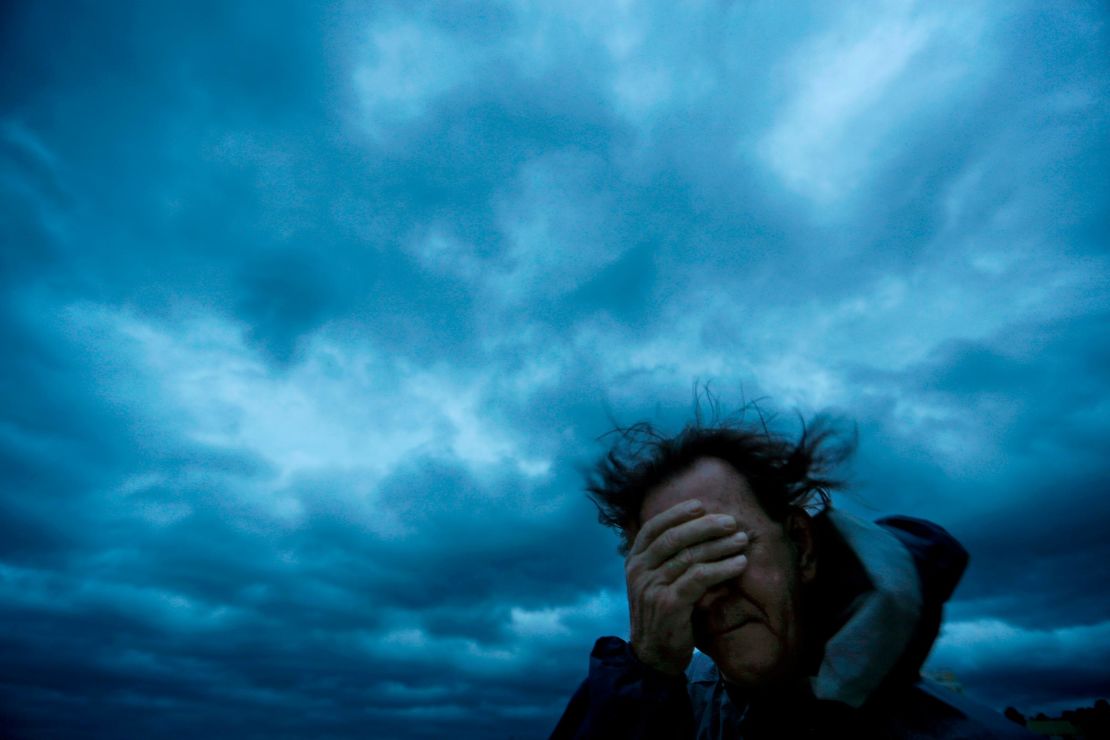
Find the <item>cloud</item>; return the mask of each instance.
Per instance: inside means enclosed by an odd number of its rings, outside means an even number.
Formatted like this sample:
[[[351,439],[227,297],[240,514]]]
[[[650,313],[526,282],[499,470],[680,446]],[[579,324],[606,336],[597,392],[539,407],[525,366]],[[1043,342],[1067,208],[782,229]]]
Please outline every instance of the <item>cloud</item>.
[[[1089,625],[1042,630],[1023,630],[999,619],[985,619],[967,622],[951,622],[945,626],[929,662],[939,670],[951,670],[964,685],[995,705],[1040,706],[1076,699],[1084,694],[1092,701],[1101,697],[1110,685],[1110,674],[1103,668],[1107,663],[1105,652],[1110,623],[1102,622]],[[1005,688],[999,689],[1000,680]]]
[[[372,127],[376,118],[381,117],[394,126],[423,114],[432,100],[450,90],[467,77],[469,63],[450,37],[433,29],[414,23],[401,21],[391,28],[378,27],[372,30],[370,44],[371,62],[357,69],[353,75]]]
[[[904,3],[849,12],[825,34],[794,51],[786,88],[797,91],[760,147],[762,157],[784,183],[824,205],[859,189],[866,175],[876,170],[886,152],[905,145],[914,135],[914,117],[933,114],[973,91],[993,60],[979,42],[984,24],[980,8],[969,7],[956,11],[925,13]]]
[[[627,631],[620,557],[582,492],[581,469],[602,453],[609,424],[647,418],[676,429],[690,416],[694,381],[710,382],[727,408],[761,396],[780,411],[833,409],[859,421],[861,447],[842,506],[870,516],[899,511],[946,525],[973,554],[932,664],[952,666],[970,694],[1024,708],[1104,695],[1107,678],[1078,651],[1104,632],[1106,353],[1107,63],[1105,14],[1093,8],[971,5],[955,11],[912,3],[843,7],[600,5],[349,3],[325,7],[45,4],[9,8],[0,53],[0,223],[6,247],[0,254],[0,479],[0,699],[6,725],[21,734],[185,736],[468,737],[544,735],[583,676],[594,639]]]

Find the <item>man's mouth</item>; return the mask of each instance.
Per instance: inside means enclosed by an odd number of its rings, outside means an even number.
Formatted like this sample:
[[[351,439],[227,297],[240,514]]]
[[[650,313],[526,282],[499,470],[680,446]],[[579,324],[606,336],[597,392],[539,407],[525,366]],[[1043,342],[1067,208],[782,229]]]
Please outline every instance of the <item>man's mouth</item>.
[[[738,630],[756,621],[756,620],[750,617],[746,617],[728,625],[723,629],[717,630],[712,633],[715,638],[721,637]]]

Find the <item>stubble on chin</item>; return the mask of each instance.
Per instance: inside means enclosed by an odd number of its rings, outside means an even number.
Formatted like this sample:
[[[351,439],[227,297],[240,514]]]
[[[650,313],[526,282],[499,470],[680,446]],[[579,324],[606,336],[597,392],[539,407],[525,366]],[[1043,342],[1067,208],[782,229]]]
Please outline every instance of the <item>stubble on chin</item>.
[[[787,680],[793,669],[792,656],[785,654],[785,648],[778,635],[774,634],[765,624],[755,622],[713,640],[711,650],[704,650],[716,663],[721,674],[727,681],[748,691],[769,689]]]

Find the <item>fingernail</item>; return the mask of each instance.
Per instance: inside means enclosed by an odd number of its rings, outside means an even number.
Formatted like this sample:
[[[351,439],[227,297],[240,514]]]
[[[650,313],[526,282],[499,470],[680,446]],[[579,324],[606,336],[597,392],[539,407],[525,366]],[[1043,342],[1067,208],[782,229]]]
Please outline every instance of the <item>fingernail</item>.
[[[717,520],[721,525],[730,529],[736,528],[736,523],[735,518],[729,515],[718,515]]]
[[[701,502],[697,500],[692,500],[688,505],[688,510],[692,513],[704,513],[704,508]]]

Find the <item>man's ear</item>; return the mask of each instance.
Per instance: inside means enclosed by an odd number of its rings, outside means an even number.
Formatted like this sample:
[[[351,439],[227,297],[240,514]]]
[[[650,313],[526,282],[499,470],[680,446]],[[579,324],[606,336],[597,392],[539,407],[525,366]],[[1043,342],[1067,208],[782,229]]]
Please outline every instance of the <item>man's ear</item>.
[[[789,514],[786,524],[787,534],[795,549],[798,560],[799,570],[802,582],[807,584],[816,577],[817,558],[815,534],[815,529],[812,517],[803,510],[796,510]]]

